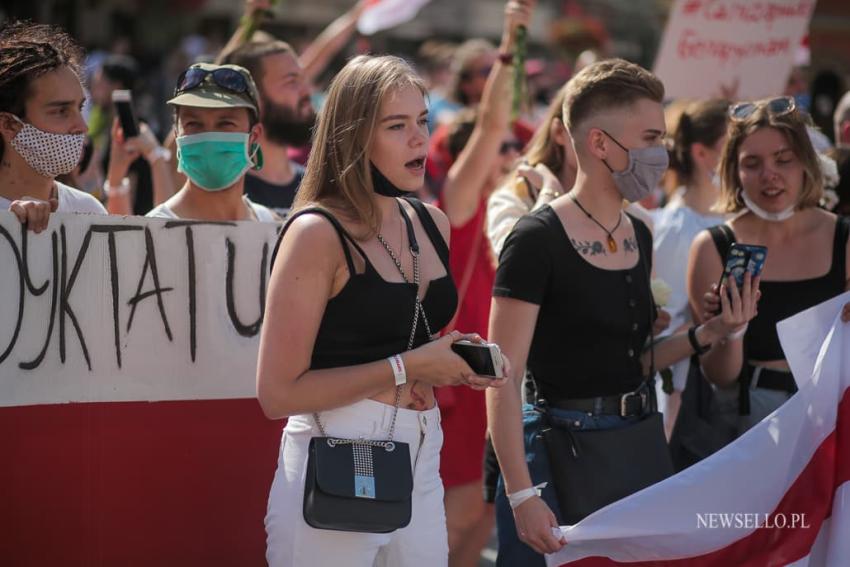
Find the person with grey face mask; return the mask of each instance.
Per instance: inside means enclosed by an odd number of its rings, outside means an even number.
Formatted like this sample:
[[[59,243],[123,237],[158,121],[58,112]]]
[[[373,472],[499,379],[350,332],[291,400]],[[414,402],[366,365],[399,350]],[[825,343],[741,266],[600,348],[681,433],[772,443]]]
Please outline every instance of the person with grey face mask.
[[[650,289],[653,237],[644,222],[622,210],[623,199],[634,202],[651,193],[669,166],[663,139],[666,130],[662,104],[664,89],[659,79],[643,68],[618,58],[588,65],[570,80],[562,114],[577,156],[576,180],[571,191],[519,220],[504,244],[493,290],[489,340],[497,343],[512,361],[511,386],[486,393],[490,431],[502,471],[502,486],[497,490],[496,509],[499,537],[498,565],[545,565],[543,554],[556,552],[565,544],[558,525],[573,524],[602,506],[672,474],[662,422],[655,408],[653,371],[707,350],[747,323],[755,313],[757,285],[734,291],[734,303],[724,302],[721,314],[653,343],[649,336],[657,313]],[[609,465],[579,456],[566,464],[569,449],[558,441],[598,430],[612,430],[604,439],[614,439],[618,450],[580,449],[584,454],[603,454]],[[540,403],[521,406],[519,382],[526,373],[533,379]],[[623,445],[652,458],[640,460],[634,452],[621,460]]]
[[[45,228],[52,211],[106,214],[104,207],[93,197],[56,181],[57,176],[71,172],[81,159],[87,129],[81,110],[85,97],[80,78],[81,50],[68,34],[54,27],[17,22],[8,24],[0,32],[0,147],[0,210],[10,210],[31,230],[39,232]]]

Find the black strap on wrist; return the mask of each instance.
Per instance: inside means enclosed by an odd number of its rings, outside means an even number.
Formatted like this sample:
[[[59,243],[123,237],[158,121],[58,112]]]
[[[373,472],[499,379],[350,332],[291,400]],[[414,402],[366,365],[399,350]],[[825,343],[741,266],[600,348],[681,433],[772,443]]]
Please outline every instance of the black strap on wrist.
[[[711,344],[703,346],[699,344],[696,335],[697,326],[691,326],[688,331],[688,339],[692,348],[696,355],[700,356],[708,352],[711,348]]]

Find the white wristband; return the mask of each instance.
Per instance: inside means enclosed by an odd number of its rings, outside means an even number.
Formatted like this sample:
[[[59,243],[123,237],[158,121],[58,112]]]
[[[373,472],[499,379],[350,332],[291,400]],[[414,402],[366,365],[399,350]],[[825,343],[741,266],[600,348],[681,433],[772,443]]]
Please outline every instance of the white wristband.
[[[392,369],[396,386],[401,386],[407,382],[406,370],[401,355],[396,354],[387,358],[387,359]]]
[[[110,184],[108,179],[104,182],[103,189],[104,193],[107,197],[114,196],[121,196],[125,195],[129,193],[131,188],[129,178],[125,177],[121,179],[121,184],[118,186],[113,186]]]
[[[149,163],[152,164],[156,162],[157,160],[162,159],[166,161],[171,161],[171,153],[168,149],[161,146],[157,146],[149,152],[146,157]]]
[[[733,341],[741,339],[745,334],[748,328],[748,322],[743,328],[735,332],[730,334],[726,336],[726,341]]]
[[[527,488],[507,495],[511,508],[515,509],[525,501],[535,496],[539,496],[541,491],[548,483],[544,482],[535,486]]]

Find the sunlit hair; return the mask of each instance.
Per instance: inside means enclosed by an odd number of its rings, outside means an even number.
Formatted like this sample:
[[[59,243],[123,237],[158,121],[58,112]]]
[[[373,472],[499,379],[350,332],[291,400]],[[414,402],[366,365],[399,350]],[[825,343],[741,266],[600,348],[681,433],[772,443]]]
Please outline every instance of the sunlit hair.
[[[656,76],[639,65],[615,58],[599,61],[584,68],[570,79],[570,93],[565,99],[563,106],[564,123],[570,133],[575,137],[578,129],[590,118],[602,112],[629,107],[641,99],[648,99],[661,104],[664,97],[664,86]]]
[[[564,101],[569,91],[569,82],[561,87],[550,103],[546,113],[534,135],[527,144],[519,163],[525,162],[532,167],[542,163],[557,176],[559,176],[566,158],[566,150],[553,138],[551,125],[554,119],[562,120]],[[527,183],[517,183],[518,176],[516,167],[508,174],[507,184],[521,199],[532,200]]]
[[[336,76],[330,84],[326,101],[319,115],[313,136],[311,153],[293,206],[295,210],[312,205],[320,205],[334,210],[347,219],[367,228],[356,237],[366,239],[375,234],[380,226],[380,212],[375,203],[369,154],[373,137],[379,118],[378,113],[382,103],[389,94],[407,86],[413,86],[425,96],[426,90],[424,83],[407,62],[395,56],[358,56],[350,61]]]
[[[739,211],[745,207],[740,197],[739,165],[738,156],[741,144],[750,135],[763,128],[773,128],[783,134],[796,158],[800,160],[804,170],[803,185],[799,199],[798,208],[817,206],[823,195],[823,178],[816,152],[806,131],[811,120],[796,110],[782,115],[776,115],[769,112],[765,101],[759,101],[757,109],[746,119],[729,121],[728,138],[722,152],[720,167],[721,185],[721,194],[715,208],[718,212],[731,213]]]

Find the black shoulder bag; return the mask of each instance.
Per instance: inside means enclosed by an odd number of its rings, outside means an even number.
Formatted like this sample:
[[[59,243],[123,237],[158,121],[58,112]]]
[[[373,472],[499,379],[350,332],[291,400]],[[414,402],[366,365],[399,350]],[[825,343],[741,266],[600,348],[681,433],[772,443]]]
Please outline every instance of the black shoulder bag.
[[[310,439],[303,506],[303,515],[307,524],[315,528],[342,531],[377,533],[389,533],[409,524],[411,517],[411,500],[413,480],[408,443],[393,441],[394,430],[399,406],[402,386],[397,386],[393,416],[386,440],[374,440],[338,438],[328,436],[317,413],[313,415],[322,436]],[[408,351],[413,347],[418,321],[421,316],[429,337],[431,333],[429,324],[418,295],[420,279],[418,255],[419,249],[410,220],[399,202],[400,210],[406,224],[413,262],[413,281],[416,293],[413,321],[408,343]],[[391,256],[406,283],[410,283],[402,270],[401,263],[382,236],[378,233],[378,239]]]
[[[554,487],[561,514],[560,521],[571,526],[592,513],[612,503],[671,476],[674,471],[664,432],[663,418],[656,408],[654,392],[654,348],[652,344],[651,330],[655,304],[650,292],[650,371],[647,379],[635,393],[623,395],[623,401],[629,395],[646,396],[651,410],[640,422],[613,429],[591,430],[571,430],[545,418],[548,426],[541,433],[545,442]],[[638,237],[641,254],[646,264],[647,279],[649,280],[649,257],[645,255]]]

